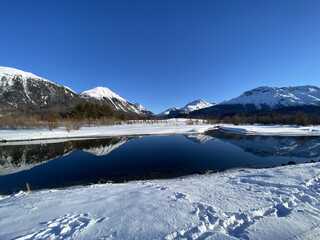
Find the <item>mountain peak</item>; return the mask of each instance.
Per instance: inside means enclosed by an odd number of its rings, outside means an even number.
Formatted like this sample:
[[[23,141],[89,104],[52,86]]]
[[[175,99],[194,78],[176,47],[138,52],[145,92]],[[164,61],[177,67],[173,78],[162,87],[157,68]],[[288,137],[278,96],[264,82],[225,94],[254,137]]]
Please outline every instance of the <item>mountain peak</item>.
[[[155,116],[154,113],[146,109],[144,106],[137,102],[137,103],[134,104],[145,116],[150,117]]]
[[[198,99],[198,100],[193,101],[189,103],[184,107],[182,109],[184,112],[189,113],[193,111],[198,110],[204,108],[210,107],[216,104],[213,104],[209,103],[202,99]]]
[[[133,104],[141,111],[148,111],[143,105],[137,102],[138,103]]]
[[[109,89],[107,87],[103,87],[99,86],[99,87],[92,88],[92,89],[81,92],[80,95],[84,96],[85,97],[90,97],[95,98],[101,100],[102,100],[105,98],[111,99],[114,98],[118,99],[121,101],[128,101],[124,99],[117,94],[113,92]]]

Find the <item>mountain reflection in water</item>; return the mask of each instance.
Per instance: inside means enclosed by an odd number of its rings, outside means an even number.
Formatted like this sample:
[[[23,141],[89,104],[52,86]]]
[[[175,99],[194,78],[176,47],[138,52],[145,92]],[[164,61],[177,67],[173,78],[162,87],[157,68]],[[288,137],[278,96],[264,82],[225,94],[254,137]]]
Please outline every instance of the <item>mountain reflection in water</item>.
[[[70,141],[65,141],[54,143],[49,143],[35,144],[23,145],[4,145],[0,146],[0,176],[15,173],[21,171],[30,169],[36,166],[47,162],[55,159],[59,157],[68,155],[76,149],[93,154],[97,156],[101,156],[106,155],[123,144],[127,142],[132,138],[128,137],[115,137],[117,138],[95,139],[86,140]]]
[[[261,157],[284,156],[288,157],[309,158],[316,158],[320,156],[320,137],[291,137],[269,136],[240,135],[216,130],[207,132],[206,135],[211,137],[211,139],[227,142],[234,145],[239,147],[245,151],[256,155]]]

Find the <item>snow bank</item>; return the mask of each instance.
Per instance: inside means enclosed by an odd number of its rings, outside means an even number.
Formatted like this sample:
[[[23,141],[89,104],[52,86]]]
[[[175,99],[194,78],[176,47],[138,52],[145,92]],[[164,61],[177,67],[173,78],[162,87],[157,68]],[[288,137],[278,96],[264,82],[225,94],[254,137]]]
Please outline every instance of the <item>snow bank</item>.
[[[64,190],[45,190],[32,193],[32,197],[35,208],[31,208],[28,197],[25,193],[21,192],[0,200],[0,239],[143,239],[262,239],[319,239],[320,235],[320,163],[315,163],[267,169],[226,172],[221,174],[203,175],[170,180],[137,181],[123,184],[115,184],[95,185],[83,187],[75,187]]]
[[[238,125],[240,126],[232,125],[223,125],[219,128],[223,130],[240,134],[261,135],[272,136],[320,136],[320,126],[308,126],[304,127],[300,126],[276,125]]]
[[[186,134],[202,133],[208,130],[216,127],[216,125],[210,124],[205,124],[201,121],[195,122],[191,122],[186,119],[173,119],[169,120],[159,121],[156,123],[138,123],[109,126],[93,127],[83,127],[78,130],[73,130],[68,133],[64,127],[57,128],[50,131],[47,129],[23,130],[0,130],[0,141],[24,141],[46,139],[78,138],[89,138],[106,137],[117,136],[140,135],[153,135]]]

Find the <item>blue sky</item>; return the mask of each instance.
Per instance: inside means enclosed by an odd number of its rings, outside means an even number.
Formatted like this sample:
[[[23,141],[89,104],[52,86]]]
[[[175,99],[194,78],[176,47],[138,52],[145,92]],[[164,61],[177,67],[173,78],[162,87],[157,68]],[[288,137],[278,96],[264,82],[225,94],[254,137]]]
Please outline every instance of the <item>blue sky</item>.
[[[320,1],[301,0],[275,1],[246,0],[196,1],[181,0],[159,1],[64,1],[2,0],[0,10],[0,65],[12,67],[30,72],[71,88],[75,91],[79,92],[99,86],[105,86],[132,102],[139,102],[152,111],[157,113],[174,106],[182,106],[196,99],[202,98],[209,102],[218,102],[238,96],[244,91],[260,86],[271,86],[320,85]]]

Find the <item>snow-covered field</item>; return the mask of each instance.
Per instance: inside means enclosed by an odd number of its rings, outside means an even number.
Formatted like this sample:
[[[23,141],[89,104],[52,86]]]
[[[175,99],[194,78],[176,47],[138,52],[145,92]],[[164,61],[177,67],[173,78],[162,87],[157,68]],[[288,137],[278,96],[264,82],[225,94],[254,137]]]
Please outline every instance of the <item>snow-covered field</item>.
[[[91,138],[104,137],[117,136],[140,135],[158,135],[181,134],[185,134],[202,133],[217,126],[213,124],[207,124],[200,120],[189,121],[188,119],[170,119],[168,120],[161,120],[154,123],[139,123],[94,127],[83,127],[78,130],[72,130],[69,132],[63,127],[51,130],[47,129],[40,129],[26,130],[22,129],[14,130],[0,130],[0,141],[24,141],[46,139],[78,138]]]
[[[75,187],[63,190],[44,190],[32,193],[32,197],[35,208],[31,208],[28,195],[22,192],[0,200],[0,239],[179,239],[301,239],[320,239],[320,163],[313,163],[268,169],[237,171],[209,175],[191,176],[179,179],[128,182],[124,184],[110,184]]]
[[[220,126],[220,129],[230,132],[241,134],[259,135],[272,136],[320,136],[320,126],[302,126],[280,125],[237,125],[225,124]]]

